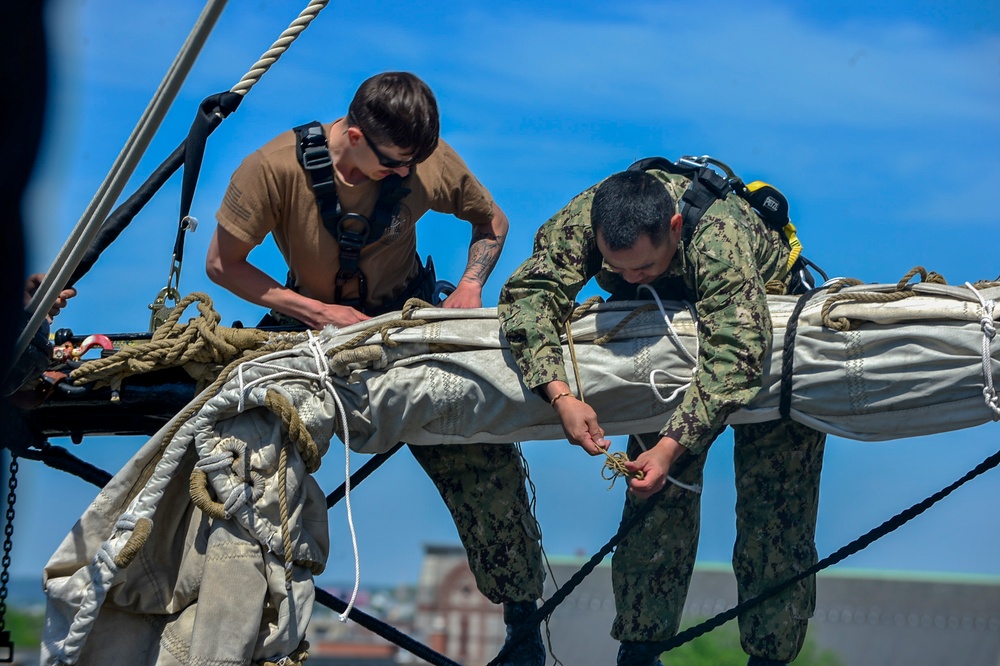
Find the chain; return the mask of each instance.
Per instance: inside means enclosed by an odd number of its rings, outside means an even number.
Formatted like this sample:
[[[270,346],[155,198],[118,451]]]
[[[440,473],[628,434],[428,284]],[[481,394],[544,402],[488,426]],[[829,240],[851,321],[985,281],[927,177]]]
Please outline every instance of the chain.
[[[15,509],[18,465],[17,456],[12,453],[9,471],[6,519],[4,531],[3,554],[0,560],[0,650],[6,649],[10,652],[5,656],[0,656],[0,662],[10,663],[13,656],[13,645],[10,641],[10,637],[6,629],[6,601],[8,594],[9,572],[11,561],[13,526],[15,515]]]

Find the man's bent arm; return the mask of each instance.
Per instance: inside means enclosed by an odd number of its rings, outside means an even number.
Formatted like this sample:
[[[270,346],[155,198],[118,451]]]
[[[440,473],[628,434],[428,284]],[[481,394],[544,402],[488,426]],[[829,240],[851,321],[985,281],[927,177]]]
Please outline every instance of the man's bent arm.
[[[509,228],[508,218],[494,202],[494,214],[489,222],[484,224],[474,224],[466,269],[455,290],[444,302],[444,307],[463,308],[474,308],[482,306],[482,289],[499,259]]]
[[[206,271],[211,280],[247,301],[268,309],[272,309],[303,322],[310,328],[319,329],[328,324],[346,326],[369,318],[359,312],[346,306],[330,305],[301,295],[283,286],[247,260],[249,253],[257,245],[241,240],[218,225],[210,243],[206,263]]]

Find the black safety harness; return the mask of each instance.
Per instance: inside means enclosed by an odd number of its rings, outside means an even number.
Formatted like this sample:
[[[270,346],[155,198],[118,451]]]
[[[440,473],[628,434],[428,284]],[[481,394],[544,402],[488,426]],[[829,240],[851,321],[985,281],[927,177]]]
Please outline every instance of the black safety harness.
[[[412,191],[403,186],[404,179],[395,172],[382,180],[379,193],[371,219],[359,214],[342,212],[334,178],[332,159],[321,123],[313,121],[294,128],[297,139],[297,155],[310,180],[324,226],[337,242],[339,247],[339,268],[335,280],[334,303],[363,309],[367,299],[367,280],[359,265],[361,252],[364,247],[378,241],[391,225],[401,200]],[[343,299],[343,288],[351,279],[358,279],[358,299]]]
[[[790,219],[788,202],[784,195],[774,187],[759,181],[747,185],[725,163],[707,156],[696,157],[685,156],[673,162],[663,157],[648,157],[635,162],[627,170],[659,170],[688,178],[691,182],[677,203],[678,211],[682,216],[682,239],[686,244],[690,241],[703,215],[718,200],[723,199],[730,194],[735,194],[746,201],[767,226],[780,233],[789,242],[798,245]],[[826,279],[826,274],[817,266],[800,254],[788,269],[793,278],[789,293],[804,293],[815,286],[815,280],[807,268],[812,266]]]

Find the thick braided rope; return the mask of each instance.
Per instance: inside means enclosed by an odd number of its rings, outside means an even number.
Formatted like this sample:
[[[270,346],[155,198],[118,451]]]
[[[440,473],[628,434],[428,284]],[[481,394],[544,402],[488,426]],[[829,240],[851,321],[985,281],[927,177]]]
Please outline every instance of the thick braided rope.
[[[328,354],[332,356],[341,352],[359,347],[363,343],[376,335],[380,336],[383,344],[388,347],[394,347],[400,344],[390,337],[390,333],[398,329],[416,327],[430,323],[426,320],[420,319],[397,319],[382,323],[376,327],[363,331],[347,341],[330,350]]]
[[[118,386],[125,377],[182,365],[195,379],[205,379],[206,372],[215,375],[211,370],[227,363],[244,351],[258,347],[269,340],[270,334],[253,329],[230,329],[217,326],[222,317],[214,310],[211,298],[206,293],[194,292],[181,300],[163,325],[158,328],[148,342],[124,346],[109,356],[88,361],[70,373],[70,380],[77,384],[90,383]],[[177,323],[186,307],[196,302],[200,315],[190,320],[187,325]]]
[[[830,315],[830,311],[835,304],[842,301],[849,301],[867,303],[882,303],[895,302],[918,295],[914,291],[906,289],[907,283],[919,273],[922,282],[941,284],[947,284],[940,274],[926,271],[923,267],[917,266],[909,271],[898,283],[895,291],[887,293],[877,292],[855,292],[848,294],[839,294],[831,295],[824,303],[821,314],[824,324],[832,330],[841,331],[849,331],[854,322],[845,317],[833,319]],[[850,281],[844,279],[840,286],[848,286]]]
[[[283,547],[283,553],[285,585],[286,590],[292,590],[292,565],[293,559],[291,533],[289,522],[287,491],[287,475],[289,440],[285,440],[281,445],[278,470],[279,508]]]
[[[262,56],[258,60],[236,85],[234,85],[230,92],[245,96],[250,90],[288,48],[293,41],[299,36],[324,7],[328,4],[329,0],[311,0],[308,5]]]
[[[314,473],[319,469],[321,462],[321,456],[314,440],[292,404],[281,394],[273,390],[268,390],[265,399],[265,406],[280,419],[290,441],[296,448],[303,460],[309,473]]]
[[[296,343],[287,339],[272,339],[266,347],[246,352],[239,358],[233,361],[222,370],[211,385],[201,392],[199,398],[178,414],[172,425],[163,438],[159,453],[153,456],[139,475],[129,492],[124,495],[122,507],[131,502],[140,489],[144,487],[151,477],[164,451],[183,425],[199,411],[218,391],[229,379],[230,374],[236,370],[242,363],[283,350],[290,349]]]

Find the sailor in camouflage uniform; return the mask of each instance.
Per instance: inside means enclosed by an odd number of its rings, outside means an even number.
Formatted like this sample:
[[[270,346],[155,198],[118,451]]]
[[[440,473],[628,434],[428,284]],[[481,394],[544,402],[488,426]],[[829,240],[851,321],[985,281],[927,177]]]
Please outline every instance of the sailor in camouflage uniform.
[[[683,485],[700,484],[708,448],[725,427],[727,417],[747,404],[759,389],[772,337],[765,286],[787,285],[789,248],[782,235],[766,226],[742,199],[732,194],[709,207],[687,241],[683,237],[683,221],[675,205],[690,182],[684,177],[657,170],[631,170],[614,175],[576,197],[537,231],[534,253],[509,279],[501,292],[499,314],[502,326],[526,385],[554,405],[570,442],[597,456],[609,446],[594,410],[570,393],[559,336],[581,289],[592,277],[616,300],[639,300],[638,285],[649,285],[663,298],[693,302],[698,318],[699,357],[697,369],[681,403],[659,433],[631,436],[628,443],[629,472],[643,472],[643,478],[630,477],[622,520],[627,520],[645,501],[657,504],[622,542],[614,555],[612,571],[617,613],[611,634],[621,643],[617,664],[644,666],[658,663],[659,644],[677,632],[696,556],[699,528],[700,494],[667,480],[667,474]],[[815,564],[814,536],[825,435],[789,420],[734,427],[737,500],[737,537],[733,560],[741,602]],[[815,603],[815,583],[812,577],[740,616],[741,642],[751,665],[782,664],[798,656]]]

